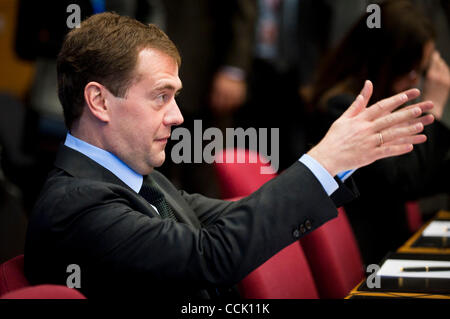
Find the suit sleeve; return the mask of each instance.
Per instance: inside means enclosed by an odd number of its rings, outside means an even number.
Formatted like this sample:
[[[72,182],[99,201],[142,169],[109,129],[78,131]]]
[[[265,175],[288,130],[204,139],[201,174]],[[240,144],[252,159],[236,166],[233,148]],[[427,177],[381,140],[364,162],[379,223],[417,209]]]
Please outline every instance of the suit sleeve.
[[[187,197],[201,218],[210,221],[203,227],[198,228],[171,220],[148,216],[132,209],[130,203],[112,189],[106,190],[96,185],[85,186],[61,192],[68,194],[56,204],[55,211],[71,211],[53,225],[51,236],[58,249],[51,254],[58,254],[62,265],[77,263],[89,271],[89,275],[83,277],[91,286],[104,287],[111,284],[111,277],[116,287],[119,281],[127,285],[146,285],[167,291],[182,293],[193,289],[206,288],[210,286],[230,286],[240,281],[250,272],[279,251],[299,238],[298,226],[308,220],[312,226],[307,233],[338,215],[335,205],[311,172],[302,164],[297,162],[277,178],[270,181],[253,194],[236,202],[228,202]],[[209,211],[222,211],[211,219]]]
[[[222,215],[226,208],[231,205],[230,201],[221,200],[209,198],[197,193],[191,194],[181,191],[183,198],[188,202],[189,206],[193,209],[200,221],[204,225],[209,225]],[[359,192],[353,179],[349,178],[344,184],[337,176],[335,179],[339,186],[339,187],[330,197],[336,208],[340,207],[359,196]],[[306,166],[304,167],[309,171]],[[263,193],[264,189],[261,190]]]

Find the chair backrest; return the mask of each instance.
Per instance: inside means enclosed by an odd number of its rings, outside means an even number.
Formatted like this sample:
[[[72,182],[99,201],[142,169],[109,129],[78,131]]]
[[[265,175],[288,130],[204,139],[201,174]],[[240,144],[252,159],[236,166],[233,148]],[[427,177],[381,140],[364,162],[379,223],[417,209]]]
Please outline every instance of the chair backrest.
[[[297,241],[282,250],[252,272],[238,284],[238,288],[243,298],[256,299],[317,299],[318,295],[312,274],[302,249],[301,244]]]
[[[24,274],[24,255],[19,255],[7,261],[0,265],[0,296],[7,293],[12,291],[30,286],[30,285]]]
[[[33,286],[30,285],[24,274],[24,255],[19,255],[7,261],[0,265],[0,299],[86,299],[86,297],[76,289],[72,289],[65,286],[59,285],[48,284]]]
[[[278,253],[246,277],[240,284],[241,293],[248,298],[318,298],[343,298],[364,276],[362,260],[353,232],[343,209],[339,209],[339,214],[337,218],[328,222],[302,239],[301,244],[295,243]],[[255,156],[254,152],[248,150],[232,149],[226,149],[222,153],[218,153],[216,158],[222,159],[224,163],[214,163],[223,191],[223,197],[228,198],[248,195],[255,191],[266,182],[276,176],[276,171],[271,174],[260,174],[260,168],[266,164],[259,160],[255,163],[249,163],[250,156]],[[245,163],[225,163],[226,155],[245,157]],[[297,288],[296,284],[301,284]]]
[[[423,225],[423,221],[421,212],[419,204],[417,201],[410,201],[405,203],[405,209],[406,217],[408,225],[408,228],[411,233],[415,233]]]
[[[333,298],[344,298],[358,282],[362,280],[364,276],[364,272],[361,255],[352,229],[345,213],[344,209],[340,207],[338,217],[328,222],[301,239],[301,243],[310,266],[320,298],[330,299]]]
[[[275,170],[268,164],[266,160],[262,161],[260,155],[254,151],[242,149],[227,149],[217,153],[215,159],[214,166],[222,192],[222,198],[228,198],[240,196],[246,196],[252,193],[262,186],[265,183],[276,176]],[[264,174],[260,171],[263,170]]]
[[[10,292],[0,296],[0,299],[86,299],[86,297],[77,290],[69,287],[58,285],[37,285],[23,288]]]

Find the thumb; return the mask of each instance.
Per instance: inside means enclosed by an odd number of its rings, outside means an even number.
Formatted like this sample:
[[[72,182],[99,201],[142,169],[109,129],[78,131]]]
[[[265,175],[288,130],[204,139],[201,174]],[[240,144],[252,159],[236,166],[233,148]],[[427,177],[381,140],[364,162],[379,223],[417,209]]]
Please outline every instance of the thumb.
[[[364,86],[361,91],[360,93],[354,101],[350,106],[344,113],[343,116],[348,117],[353,117],[357,115],[366,108],[367,105],[373,92],[373,86],[371,81],[370,80],[366,80]]]

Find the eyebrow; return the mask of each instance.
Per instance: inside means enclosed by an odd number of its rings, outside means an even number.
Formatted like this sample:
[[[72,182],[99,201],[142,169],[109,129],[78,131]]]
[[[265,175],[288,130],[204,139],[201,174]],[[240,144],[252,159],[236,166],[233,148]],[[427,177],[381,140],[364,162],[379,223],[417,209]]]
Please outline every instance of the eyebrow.
[[[180,92],[181,91],[183,87],[182,86],[178,89],[177,89],[171,84],[167,84],[159,86],[154,89],[155,91],[172,90],[176,91],[176,93]]]

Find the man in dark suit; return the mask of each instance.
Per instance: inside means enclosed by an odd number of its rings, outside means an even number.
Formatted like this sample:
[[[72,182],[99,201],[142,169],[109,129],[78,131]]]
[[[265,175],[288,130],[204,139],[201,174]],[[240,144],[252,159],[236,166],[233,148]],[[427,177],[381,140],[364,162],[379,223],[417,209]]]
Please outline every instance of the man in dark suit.
[[[65,120],[70,132],[56,159],[55,168],[50,174],[30,219],[25,250],[25,274],[32,284],[47,283],[66,284],[71,264],[80,266],[81,291],[89,297],[121,296],[160,297],[199,296],[208,298],[217,294],[217,289],[232,286],[281,249],[336,216],[336,207],[355,196],[354,186],[347,188],[335,176],[340,172],[366,165],[380,158],[411,152],[414,144],[424,142],[427,137],[419,134],[426,119],[417,117],[432,105],[426,102],[392,114],[393,110],[420,93],[416,90],[410,90],[366,108],[372,89],[371,83],[367,82],[360,95],[344,114],[334,124],[321,142],[277,178],[269,182],[252,195],[235,202],[216,200],[178,190],[154,168],[162,165],[165,159],[164,148],[171,133],[171,127],[184,121],[174,98],[182,85],[178,75],[180,58],[175,46],[157,26],[141,24],[133,19],[103,12],[88,19],[68,34],[58,57],[58,74],[59,96],[64,109]]]

